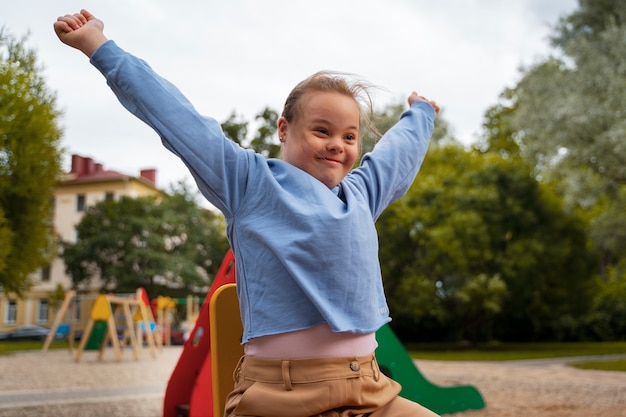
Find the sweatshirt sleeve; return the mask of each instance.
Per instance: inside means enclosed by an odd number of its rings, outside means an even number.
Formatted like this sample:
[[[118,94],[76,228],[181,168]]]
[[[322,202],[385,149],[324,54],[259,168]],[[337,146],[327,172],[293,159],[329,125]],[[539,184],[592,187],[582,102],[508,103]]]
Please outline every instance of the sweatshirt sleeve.
[[[248,166],[254,157],[252,153],[243,149],[224,135],[220,125],[216,120],[200,115],[186,97],[172,84],[154,72],[148,64],[119,48],[114,41],[109,40],[98,48],[89,61],[106,77],[107,83],[125,108],[156,131],[160,137],[164,146],[176,155],[186,164],[203,195],[227,216],[232,215],[240,201],[245,190]]]
[[[360,166],[352,172],[350,180],[359,188],[367,199],[374,219],[378,217],[386,207],[404,195],[413,183],[426,155],[434,127],[435,111],[429,103],[418,101],[402,114],[398,122],[386,132],[371,152],[363,156]]]

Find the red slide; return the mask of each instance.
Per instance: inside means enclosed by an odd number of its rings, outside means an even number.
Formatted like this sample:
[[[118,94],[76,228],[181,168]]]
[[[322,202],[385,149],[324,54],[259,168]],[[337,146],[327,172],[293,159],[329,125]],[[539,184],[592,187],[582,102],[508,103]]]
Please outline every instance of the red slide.
[[[181,355],[168,383],[165,394],[163,409],[163,417],[177,417],[200,416],[213,417],[211,353],[209,323],[209,302],[216,289],[223,285],[235,282],[235,261],[233,253],[229,250],[224,259],[208,294],[203,303],[196,323],[188,339],[185,343]]]

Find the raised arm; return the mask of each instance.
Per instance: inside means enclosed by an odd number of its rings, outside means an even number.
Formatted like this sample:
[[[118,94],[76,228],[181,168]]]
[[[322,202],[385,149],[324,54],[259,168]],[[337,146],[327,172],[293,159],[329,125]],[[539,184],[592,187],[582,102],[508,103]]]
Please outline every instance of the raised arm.
[[[372,151],[364,155],[358,168],[348,175],[347,180],[353,182],[357,188],[361,188],[368,201],[375,220],[387,206],[404,195],[413,182],[425,157],[434,126],[434,120],[439,109],[435,102],[422,97],[413,92],[409,97],[410,108],[402,113],[399,121],[383,135]]]
[[[219,123],[212,118],[201,116],[178,88],[155,72],[146,62],[121,49],[103,34],[103,22],[84,10],[76,14],[59,17],[54,24],[55,33],[63,43],[81,51],[90,58],[90,62],[103,74],[109,86],[123,106],[157,132],[164,146],[175,154],[186,164],[204,196],[227,216],[236,210],[245,193],[249,161],[257,155],[243,150],[236,144],[225,137]]]

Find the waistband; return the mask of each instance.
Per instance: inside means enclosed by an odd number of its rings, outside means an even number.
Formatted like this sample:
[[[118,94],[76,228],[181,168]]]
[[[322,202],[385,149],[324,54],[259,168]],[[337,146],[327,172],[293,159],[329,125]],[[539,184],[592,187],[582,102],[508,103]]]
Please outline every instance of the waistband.
[[[376,340],[375,333],[359,334],[348,332],[333,332],[327,322],[305,329],[296,331],[264,336],[253,338],[244,345],[244,351],[247,356],[274,359],[281,359],[285,358],[298,359],[310,358],[366,356],[375,351],[378,345]]]
[[[373,354],[368,356],[332,358],[294,359],[287,360],[259,358],[247,356],[243,356],[235,370],[234,377],[237,382],[241,378],[268,383],[284,383],[289,390],[293,384],[318,382],[332,380],[354,378],[365,376],[373,377],[377,382],[380,377],[380,370]]]

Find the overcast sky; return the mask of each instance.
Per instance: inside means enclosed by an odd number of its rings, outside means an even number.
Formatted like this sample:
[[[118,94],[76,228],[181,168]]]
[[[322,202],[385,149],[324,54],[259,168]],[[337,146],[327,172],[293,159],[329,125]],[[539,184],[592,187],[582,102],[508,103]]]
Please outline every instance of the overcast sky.
[[[189,177],[182,163],[162,147],[156,134],[124,110],[107,87],[103,78],[81,53],[60,44],[53,31],[52,24],[58,16],[85,8],[104,21],[106,35],[125,49],[144,59],[185,93],[200,112],[223,122],[234,110],[249,121],[266,105],[280,112],[285,98],[296,83],[318,70],[327,69],[353,73],[383,88],[376,96],[377,107],[404,99],[414,90],[438,102],[456,137],[464,143],[472,143],[479,132],[484,111],[496,102],[504,88],[514,86],[520,75],[519,66],[527,66],[551,53],[548,36],[558,19],[577,8],[577,0],[377,0],[222,0],[167,0],[79,1],[22,0],[4,2],[0,11],[0,25],[17,37],[30,33],[28,46],[36,49],[48,87],[57,94],[59,108],[64,112],[61,123],[65,133],[62,144],[65,150],[64,168],[69,171],[70,155],[75,153],[93,158],[106,168],[137,176],[141,168],[157,168],[157,184],[164,189],[171,183]]]

